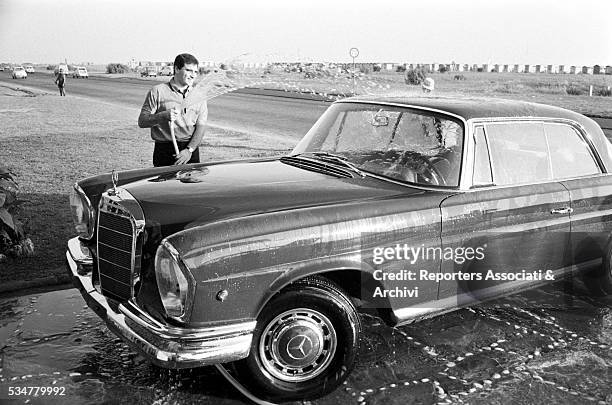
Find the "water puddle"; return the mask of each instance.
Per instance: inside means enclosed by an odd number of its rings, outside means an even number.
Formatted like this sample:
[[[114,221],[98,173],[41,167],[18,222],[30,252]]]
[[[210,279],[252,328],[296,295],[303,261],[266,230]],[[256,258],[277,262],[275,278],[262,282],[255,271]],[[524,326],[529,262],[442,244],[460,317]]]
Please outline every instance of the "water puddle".
[[[570,295],[557,285],[544,288],[395,329],[385,326],[379,318],[371,314],[362,314],[364,330],[358,362],[352,374],[341,388],[312,404],[506,403],[513,395],[521,395],[525,403],[551,402],[564,404],[587,403],[598,404],[609,403],[612,399],[610,370],[612,366],[612,299],[595,300],[586,296]],[[175,371],[161,369],[150,364],[112,334],[86,305],[76,289],[0,299],[0,401],[7,400],[8,387],[49,387],[63,390],[64,395],[10,397],[18,403],[164,403],[173,404],[196,403],[235,404],[247,403],[212,367]]]

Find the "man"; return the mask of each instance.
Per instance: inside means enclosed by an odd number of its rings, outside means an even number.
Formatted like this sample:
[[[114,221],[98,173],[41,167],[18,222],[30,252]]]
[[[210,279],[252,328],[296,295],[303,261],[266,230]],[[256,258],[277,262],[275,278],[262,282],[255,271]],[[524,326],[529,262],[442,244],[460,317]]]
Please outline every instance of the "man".
[[[66,78],[64,72],[60,70],[56,78],[55,83],[58,85],[60,96],[65,96],[65,82]]]
[[[206,101],[203,97],[198,98],[193,90],[194,81],[198,73],[198,60],[191,54],[183,53],[176,57],[174,63],[174,74],[169,82],[156,85],[148,93],[143,104],[138,120],[139,128],[151,128],[151,136],[155,143],[153,158],[154,167],[161,166],[180,165],[188,163],[200,163],[199,146],[204,134],[208,111]],[[179,151],[176,155],[171,133],[175,135]]]

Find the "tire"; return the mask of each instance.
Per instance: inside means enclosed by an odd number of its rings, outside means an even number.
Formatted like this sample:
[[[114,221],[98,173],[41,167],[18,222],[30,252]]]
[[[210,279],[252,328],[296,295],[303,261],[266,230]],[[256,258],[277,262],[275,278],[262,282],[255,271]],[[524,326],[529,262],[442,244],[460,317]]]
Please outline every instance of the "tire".
[[[274,401],[305,400],[314,399],[327,394],[339,386],[348,376],[353,369],[359,346],[359,338],[361,331],[360,319],[354,306],[345,293],[332,282],[322,278],[317,277],[300,280],[282,291],[268,303],[259,316],[254,334],[249,357],[232,364],[238,380],[259,397]]]
[[[612,241],[608,243],[603,260],[601,268],[585,273],[582,278],[585,285],[591,294],[601,297],[604,296],[612,295]]]

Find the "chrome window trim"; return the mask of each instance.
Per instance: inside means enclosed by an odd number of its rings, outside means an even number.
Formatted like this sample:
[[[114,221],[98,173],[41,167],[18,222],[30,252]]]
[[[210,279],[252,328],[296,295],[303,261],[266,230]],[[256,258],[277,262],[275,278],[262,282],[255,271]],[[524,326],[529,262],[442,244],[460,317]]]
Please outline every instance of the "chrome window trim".
[[[384,105],[405,108],[420,110],[429,111],[439,113],[443,115],[451,116],[461,121],[466,126],[467,122],[464,117],[447,111],[434,108],[414,105],[402,103],[384,102],[373,101],[365,100],[354,100],[348,99],[346,100],[338,101],[337,104],[348,103],[363,104],[380,105]]]
[[[424,111],[432,112],[452,117],[459,121],[463,124],[463,133],[462,158],[460,168],[459,179],[458,186],[450,186],[430,187],[418,184],[398,181],[398,183],[407,186],[421,188],[426,190],[447,191],[456,191],[465,189],[469,189],[467,182],[466,168],[469,169],[466,165],[467,153],[467,141],[468,133],[471,133],[471,128],[470,121],[461,116],[444,110],[428,107],[414,105],[401,103],[385,102],[362,100],[354,100],[348,99],[335,102],[334,104],[350,103],[357,104],[382,105]],[[386,176],[381,178],[387,180]],[[368,175],[372,175],[369,171]]]
[[[467,120],[469,126],[470,136],[466,136],[465,140],[470,144],[467,147],[467,156],[466,169],[464,172],[469,172],[470,176],[466,178],[465,187],[462,186],[458,191],[465,192],[475,192],[483,190],[492,190],[531,185],[548,184],[550,183],[580,179],[602,177],[610,175],[606,170],[599,154],[592,141],[591,137],[583,126],[575,121],[563,118],[537,117],[492,117],[488,118],[475,118]],[[474,155],[474,144],[473,137],[476,127],[483,125],[485,132],[485,136],[489,145],[486,128],[487,124],[510,124],[518,123],[552,123],[568,125],[577,131],[579,135],[586,143],[600,170],[600,173],[590,175],[570,177],[558,179],[553,179],[545,181],[520,183],[505,185],[479,186],[475,188],[471,188],[473,185],[470,179],[473,175],[474,167],[473,163]]]
[[[552,164],[552,156],[549,139],[549,136],[546,130],[546,123],[543,123],[543,130],[546,147],[547,153],[548,169],[550,173],[550,178],[551,182],[555,178]]]
[[[601,174],[576,177],[559,180],[542,181],[538,182],[519,183],[510,185],[490,186],[480,186],[476,188],[467,190],[461,190],[461,192],[474,192],[488,190],[492,190],[515,187],[545,184],[558,183],[565,181],[584,179],[601,177],[610,176],[610,173],[599,173]]]
[[[483,139],[486,145],[487,154],[489,163],[488,168],[489,174],[492,182],[493,180],[493,171],[491,163],[491,156],[492,156],[487,136],[486,135],[486,129],[484,125],[476,124],[474,127],[473,132],[471,136],[474,150],[473,157],[471,160],[472,168],[472,174],[470,177],[470,181],[472,185],[470,188],[474,187],[474,173],[476,165],[475,164],[475,153],[476,149],[475,140],[477,135],[476,132],[480,129],[482,129],[483,135]],[[476,188],[484,188],[491,187],[486,184],[478,184]]]
[[[602,173],[608,173],[599,154],[596,147],[595,147],[591,136],[584,126],[573,120],[565,118],[539,117],[509,117],[487,118],[476,118],[468,120],[476,124],[480,123],[487,124],[495,123],[508,124],[514,122],[534,122],[551,123],[564,124],[574,128],[588,145]]]

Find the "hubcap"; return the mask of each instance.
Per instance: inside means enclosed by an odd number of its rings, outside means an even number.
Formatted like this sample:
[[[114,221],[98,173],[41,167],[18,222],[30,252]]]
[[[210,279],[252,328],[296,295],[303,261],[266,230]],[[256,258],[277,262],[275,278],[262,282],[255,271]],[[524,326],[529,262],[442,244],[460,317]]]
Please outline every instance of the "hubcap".
[[[259,353],[265,370],[273,376],[283,381],[298,382],[310,379],[324,371],[334,357],[337,343],[336,334],[331,321],[321,313],[311,309],[299,308],[284,312],[272,320],[263,331],[259,344]]]

